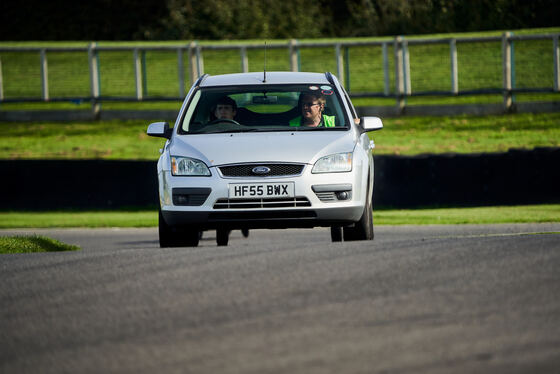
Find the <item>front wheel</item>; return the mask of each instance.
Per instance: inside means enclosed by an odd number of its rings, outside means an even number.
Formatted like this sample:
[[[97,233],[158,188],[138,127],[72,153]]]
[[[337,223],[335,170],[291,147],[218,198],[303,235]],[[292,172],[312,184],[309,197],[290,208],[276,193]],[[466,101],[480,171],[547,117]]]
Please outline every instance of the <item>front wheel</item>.
[[[355,240],[374,240],[373,215],[372,210],[371,197],[368,205],[366,205],[364,212],[360,220],[356,223],[355,230]]]
[[[160,248],[173,247],[194,247],[198,246],[200,237],[200,230],[189,227],[178,227],[167,225],[160,208],[158,218],[158,227]]]
[[[216,232],[217,245],[220,246],[227,246],[228,244],[230,232],[230,230],[226,229],[217,229]]]
[[[341,226],[331,226],[331,238],[332,242],[341,242],[343,237],[342,230],[343,230]]]
[[[368,184],[368,195],[366,199],[366,203],[364,209],[361,219],[355,223],[354,227],[344,227],[344,241],[365,240],[374,240],[373,215],[372,196],[369,192],[369,181]]]

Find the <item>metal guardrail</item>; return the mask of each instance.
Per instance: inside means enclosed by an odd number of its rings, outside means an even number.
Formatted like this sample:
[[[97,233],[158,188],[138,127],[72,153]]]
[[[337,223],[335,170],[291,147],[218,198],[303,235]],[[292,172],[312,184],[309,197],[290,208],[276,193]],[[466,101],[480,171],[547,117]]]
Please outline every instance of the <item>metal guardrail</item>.
[[[298,71],[302,68],[300,50],[308,48],[333,48],[337,75],[349,91],[351,73],[349,52],[351,48],[372,46],[381,47],[383,78],[383,90],[378,92],[349,92],[354,97],[395,97],[397,108],[401,109],[405,107],[407,97],[429,95],[433,96],[490,94],[503,94],[503,104],[506,111],[512,107],[514,94],[521,92],[559,92],[560,67],[559,34],[548,34],[516,36],[507,31],[500,37],[419,38],[411,39],[399,36],[391,40],[367,41],[317,42],[301,42],[294,40],[284,43],[273,43],[265,45],[267,49],[288,49],[290,71]],[[209,45],[192,42],[188,44],[153,46],[102,46],[92,43],[87,47],[0,47],[0,102],[53,101],[83,100],[91,102],[95,113],[99,108],[99,103],[106,100],[119,101],[182,100],[186,92],[185,64],[188,63],[189,81],[193,82],[204,73],[204,51],[239,50],[240,72],[249,72],[248,50],[265,48],[262,44],[241,43],[221,45]],[[502,82],[501,87],[482,87],[475,89],[461,90],[459,86],[459,69],[457,53],[457,45],[463,43],[488,43],[501,41],[501,60]],[[538,40],[550,40],[553,60],[548,62],[553,68],[552,87],[515,88],[515,64],[514,41],[536,41]],[[448,45],[450,65],[449,69],[450,85],[448,90],[413,90],[410,71],[411,67],[409,46],[430,45],[436,44]],[[89,77],[89,95],[65,97],[52,96],[49,87],[49,70],[48,55],[56,52],[87,52]],[[3,77],[2,60],[2,53],[23,53],[26,52],[39,53],[40,59],[41,97],[6,97],[4,87],[7,77]],[[134,88],[135,96],[102,95],[101,84],[100,52],[115,52],[118,51],[133,52]],[[153,51],[177,52],[177,96],[147,96],[146,52]],[[389,71],[392,64],[395,71]],[[388,52],[392,48],[392,57]],[[188,57],[185,63],[185,53]]]

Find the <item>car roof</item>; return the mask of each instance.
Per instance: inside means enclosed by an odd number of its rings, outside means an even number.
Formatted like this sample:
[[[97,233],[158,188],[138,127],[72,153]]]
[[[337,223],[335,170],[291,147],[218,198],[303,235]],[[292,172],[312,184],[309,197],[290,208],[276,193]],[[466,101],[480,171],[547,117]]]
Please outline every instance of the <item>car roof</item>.
[[[253,85],[282,84],[331,84],[328,80],[325,73],[293,72],[266,72],[266,81],[263,83],[264,73],[262,72],[252,72],[250,73],[242,73],[208,76],[201,81],[200,87],[226,86]]]

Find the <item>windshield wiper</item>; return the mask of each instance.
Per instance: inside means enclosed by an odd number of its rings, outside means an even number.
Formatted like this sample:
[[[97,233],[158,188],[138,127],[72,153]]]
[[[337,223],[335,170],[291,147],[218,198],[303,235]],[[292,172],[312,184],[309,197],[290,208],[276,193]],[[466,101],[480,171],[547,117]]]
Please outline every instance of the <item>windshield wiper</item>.
[[[257,132],[261,130],[257,128],[246,128],[244,129],[232,129],[224,130],[210,131],[204,132],[205,131],[197,132],[195,133],[199,134],[208,134],[227,133],[234,133],[253,132]]]
[[[346,130],[349,128],[345,126],[329,127],[290,127],[281,126],[283,127],[259,127],[255,128],[233,129],[226,130],[206,131],[202,131],[190,132],[190,134],[214,134],[233,133],[256,132],[283,132],[306,131],[321,131],[342,130]]]

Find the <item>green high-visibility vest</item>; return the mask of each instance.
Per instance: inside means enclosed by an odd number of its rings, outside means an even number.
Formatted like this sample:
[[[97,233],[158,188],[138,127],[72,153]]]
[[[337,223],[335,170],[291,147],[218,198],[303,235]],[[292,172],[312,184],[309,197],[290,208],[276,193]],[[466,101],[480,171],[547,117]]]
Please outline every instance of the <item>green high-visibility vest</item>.
[[[335,127],[335,116],[323,115],[323,120],[321,126],[328,127]],[[297,127],[301,126],[301,122],[302,118],[301,116],[298,116],[289,121],[289,126],[296,127]]]

